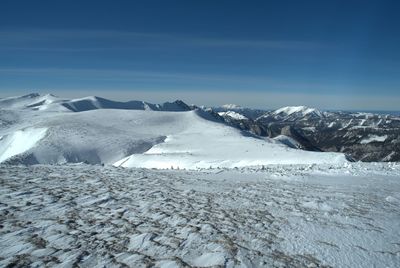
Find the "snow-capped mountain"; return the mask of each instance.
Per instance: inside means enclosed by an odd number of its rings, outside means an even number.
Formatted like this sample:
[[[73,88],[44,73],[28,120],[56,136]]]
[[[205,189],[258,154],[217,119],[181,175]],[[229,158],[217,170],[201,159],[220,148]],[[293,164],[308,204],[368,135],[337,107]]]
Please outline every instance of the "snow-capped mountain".
[[[233,111],[228,111],[226,112],[219,112],[218,114],[223,117],[228,117],[239,120],[245,120],[249,119],[245,116],[237,112]]]
[[[312,108],[305,106],[286,106],[288,107],[283,107],[273,111],[269,111],[265,113],[256,120],[283,121],[308,120],[314,118],[320,118],[324,117],[324,112],[318,110],[314,108]]]
[[[40,106],[45,107],[50,104],[56,102],[56,103],[65,101],[51,94],[41,95],[37,93],[33,93],[27,95],[14,97],[4,98],[0,99],[0,109],[16,109],[31,108],[35,109],[35,107],[39,107]]]
[[[58,99],[50,95],[31,94],[23,97],[9,98],[1,101],[0,152],[0,161],[29,164],[40,163],[51,163],[49,164],[76,162],[101,163],[130,167],[167,168],[172,166],[181,168],[222,167],[236,167],[262,165],[274,163],[318,163],[347,162],[345,155],[338,153],[318,153],[292,149],[283,142],[267,138],[262,138],[240,130],[226,124],[222,119],[200,109],[193,110],[181,101],[156,105],[138,101],[124,102],[116,102],[97,97],[89,97],[71,100]]]
[[[214,112],[219,113],[226,113],[221,115],[222,116],[223,116],[231,114],[231,116],[234,112],[236,115],[234,116],[241,116],[254,120],[265,113],[266,112],[265,110],[255,109],[246,108],[235,104],[226,104],[219,107],[217,107],[207,108]]]
[[[0,99],[0,109],[27,109],[38,110],[61,111],[67,111],[80,112],[99,109],[113,109],[136,110],[170,111],[188,111],[193,109],[179,99],[173,102],[167,102],[160,104],[153,104],[142,101],[132,101],[124,102],[114,101],[95,96],[91,96],[77,99],[62,99],[50,94],[42,95],[34,93],[18,97],[13,97]]]
[[[96,97],[67,100],[48,95],[31,95],[0,100],[0,171],[1,175],[0,214],[2,218],[0,241],[0,267],[46,266],[117,267],[123,266],[186,267],[354,267],[376,266],[396,267],[399,235],[399,181],[400,167],[398,163],[351,163],[343,152],[318,152],[314,138],[322,142],[329,141],[329,130],[342,135],[337,144],[344,141],[355,142],[366,148],[394,140],[386,128],[388,124],[395,128],[398,121],[393,117],[384,118],[369,114],[330,113],[318,118],[315,111],[286,109],[269,117],[260,117],[256,121],[240,113],[251,110],[216,111],[211,108],[199,109],[179,101],[160,105],[149,104],[140,101],[116,102]],[[264,131],[275,138],[263,137],[249,132]],[[366,134],[353,140],[353,133],[362,129]],[[383,128],[386,133],[374,132],[366,127],[374,125],[377,132]]]
[[[354,160],[369,161],[400,161],[400,117],[395,115],[352,112],[334,111],[321,111],[317,109],[304,106],[290,106],[271,111],[264,111],[261,115],[256,118],[249,117],[245,120],[233,117],[224,116],[231,111],[226,111],[223,117],[226,122],[240,129],[249,131],[260,136],[267,136],[272,138],[282,135],[290,137],[300,144],[300,148],[307,150],[318,151],[324,151],[343,152],[349,154]],[[239,111],[235,110],[231,112],[240,113]],[[221,110],[218,107],[216,111]]]
[[[53,163],[85,161],[91,163],[116,163],[124,165],[133,161],[142,163],[169,163],[164,165],[171,165],[196,167],[208,165],[213,167],[212,160],[219,165],[229,166],[253,165],[271,163],[271,155],[258,155],[239,162],[241,154],[235,154],[235,144],[243,144],[242,138],[246,136],[243,150],[249,152],[244,146],[249,146],[257,151],[253,145],[259,141],[267,142],[269,149],[261,150],[264,154],[277,144],[309,151],[318,151],[346,153],[355,160],[370,161],[400,161],[400,118],[396,116],[367,113],[341,112],[327,112],[304,106],[285,107],[272,111],[255,110],[234,105],[214,108],[199,108],[187,105],[182,101],[168,102],[161,104],[153,104],[142,101],[119,102],[97,97],[88,97],[77,99],[64,99],[51,95],[30,94],[25,96],[0,99],[0,161],[11,161],[10,157],[26,163]],[[196,157],[184,164],[180,159],[190,159],[193,151],[206,155],[214,155],[203,163]],[[222,150],[223,145],[233,151],[231,161],[223,161],[223,154],[217,150]],[[129,157],[132,161],[118,162],[127,158],[132,154],[152,154],[152,156]],[[146,121],[158,122],[153,129],[146,125]],[[182,133],[196,133],[190,140]],[[105,118],[116,124],[110,125],[103,122]],[[166,144],[173,144],[174,149],[164,148]],[[284,162],[282,157],[276,157],[276,162]],[[196,144],[213,145],[206,150],[206,146]],[[170,164],[166,159],[175,159]],[[152,153],[160,149],[159,155]],[[180,137],[171,141],[170,137]],[[188,127],[182,128],[182,123]]]

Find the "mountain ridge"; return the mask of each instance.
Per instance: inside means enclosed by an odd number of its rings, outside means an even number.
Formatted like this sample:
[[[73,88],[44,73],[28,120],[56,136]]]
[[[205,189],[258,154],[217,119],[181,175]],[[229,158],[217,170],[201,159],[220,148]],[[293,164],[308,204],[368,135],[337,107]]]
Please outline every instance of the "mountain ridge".
[[[3,162],[17,164],[57,164],[82,162],[94,164],[103,164],[127,167],[164,168],[177,167],[191,169],[214,167],[224,167],[228,168],[265,165],[270,164],[286,164],[343,163],[347,162],[346,155],[339,153],[317,153],[295,149],[278,140],[258,136],[247,131],[230,126],[217,114],[194,106],[190,107],[182,101],[168,102],[158,105],[149,104],[141,101],[117,102],[94,96],[70,100],[58,99],[52,96],[32,94],[7,103],[9,110],[0,110],[0,155]],[[5,103],[0,101],[0,106]]]
[[[27,95],[11,97],[0,99],[0,108],[7,109],[17,109],[15,108],[23,109],[46,110],[56,110],[60,111],[66,109],[73,112],[80,112],[98,109],[114,109],[137,110],[171,111],[187,111],[194,109],[181,100],[176,100],[172,102],[166,102],[159,104],[155,104],[143,101],[135,100],[126,101],[126,102],[112,100],[96,96],[90,96],[74,99],[64,99],[51,94],[46,94],[32,93]]]
[[[65,113],[78,113],[96,110],[131,110],[177,112],[184,112],[197,110],[197,115],[211,121],[219,122],[238,129],[244,133],[250,133],[256,137],[265,138],[263,137],[274,138],[282,135],[289,138],[281,137],[277,140],[303,150],[312,151],[333,152],[344,153],[356,161],[400,161],[400,116],[357,112],[331,111],[324,111],[305,106],[288,106],[273,110],[263,110],[246,108],[236,105],[226,105],[222,107],[215,107],[209,108],[202,106],[188,105],[180,100],[158,104],[154,104],[143,101],[114,101],[95,96],[91,96],[75,99],[65,99],[49,94],[32,93],[27,95],[0,99],[0,129],[15,125],[18,120],[25,125],[30,125],[24,118],[23,113],[31,111],[38,111],[49,117],[50,112]]]

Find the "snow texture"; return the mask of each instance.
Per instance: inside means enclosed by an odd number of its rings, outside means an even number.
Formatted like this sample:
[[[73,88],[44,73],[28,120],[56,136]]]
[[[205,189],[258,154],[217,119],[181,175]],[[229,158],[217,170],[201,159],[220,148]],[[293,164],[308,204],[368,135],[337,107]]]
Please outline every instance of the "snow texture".
[[[0,227],[0,266],[37,267],[261,267],[400,267],[400,165],[391,164],[353,163],[341,165],[273,165],[258,169],[214,169],[195,171],[128,169],[85,165],[81,164],[57,166],[0,166],[0,213],[2,221]]]

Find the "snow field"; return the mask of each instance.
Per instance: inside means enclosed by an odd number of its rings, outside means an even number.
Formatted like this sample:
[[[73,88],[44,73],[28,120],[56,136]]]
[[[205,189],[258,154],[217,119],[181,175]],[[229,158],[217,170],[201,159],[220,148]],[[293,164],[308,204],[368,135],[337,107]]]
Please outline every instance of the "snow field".
[[[106,164],[127,167],[164,168],[176,167],[190,169],[214,167],[225,167],[229,168],[273,164],[343,163],[347,161],[344,155],[339,153],[319,153],[293,149],[281,142],[267,138],[260,138],[218,122],[209,114],[200,110],[184,112],[172,112],[101,109],[77,113],[67,112],[31,111],[17,112],[16,120],[9,126],[0,130],[0,135],[13,137],[24,129],[47,129],[46,134],[38,139],[32,139],[28,142],[17,142],[20,150],[3,153],[0,161],[7,161],[12,163],[33,164],[56,164],[84,162],[94,164]],[[1,139],[0,148],[8,147],[8,139]]]
[[[375,164],[354,163],[343,165],[272,165],[259,169],[205,169],[200,171],[129,169],[83,165],[44,166],[0,166],[0,213],[2,220],[0,234],[0,265],[68,267],[149,267],[400,267],[400,166],[393,164]]]

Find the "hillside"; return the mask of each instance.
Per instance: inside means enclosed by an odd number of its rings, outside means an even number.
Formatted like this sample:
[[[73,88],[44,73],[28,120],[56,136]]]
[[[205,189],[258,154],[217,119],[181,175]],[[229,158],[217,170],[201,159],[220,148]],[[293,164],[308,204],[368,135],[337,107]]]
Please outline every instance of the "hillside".
[[[96,109],[79,109],[78,113],[71,109],[66,110],[56,109],[32,109],[25,97],[22,102],[14,101],[11,108],[2,110],[4,121],[0,128],[0,160],[10,163],[36,164],[40,163],[53,164],[84,162],[94,164],[105,164],[130,167],[165,168],[185,168],[192,169],[210,167],[236,167],[277,164],[343,163],[347,161],[343,154],[309,152],[290,148],[282,142],[268,138],[262,138],[229,126],[208,113],[198,109],[193,111],[173,112],[146,110],[112,109],[110,105],[105,108],[106,99],[97,98],[84,98],[83,101],[91,100]],[[67,102],[76,110],[80,101],[75,100]],[[67,103],[56,100],[51,104]],[[98,100],[102,105],[95,105]],[[38,107],[44,104],[33,106]]]
[[[374,162],[396,162],[400,161],[400,117],[395,113],[390,114],[386,113],[335,111],[322,111],[317,109],[304,106],[287,106],[276,110],[266,111],[254,110],[246,108],[226,107],[209,108],[210,112],[218,112],[228,124],[260,136],[273,138],[283,135],[288,136],[297,142],[302,149],[313,151],[338,152],[344,153],[348,155],[353,159],[357,161]]]

